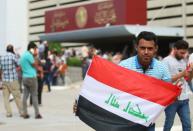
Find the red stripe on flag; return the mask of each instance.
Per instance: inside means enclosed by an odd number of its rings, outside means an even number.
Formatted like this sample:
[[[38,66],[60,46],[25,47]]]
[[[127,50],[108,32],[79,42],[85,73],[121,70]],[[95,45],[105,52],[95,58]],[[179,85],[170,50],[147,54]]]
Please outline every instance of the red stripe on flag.
[[[153,77],[147,76],[141,73],[136,72],[117,65],[110,62],[97,56],[96,55],[93,59],[87,74],[88,75],[101,82],[111,87],[128,93],[139,97],[150,101],[161,105],[166,106],[172,103],[180,93],[181,89],[180,88],[169,83],[155,78]]]

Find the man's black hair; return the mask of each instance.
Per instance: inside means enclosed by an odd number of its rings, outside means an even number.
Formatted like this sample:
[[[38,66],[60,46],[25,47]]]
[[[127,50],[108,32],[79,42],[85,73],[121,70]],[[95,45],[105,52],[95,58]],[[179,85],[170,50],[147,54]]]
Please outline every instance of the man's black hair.
[[[29,42],[27,49],[28,50],[32,49],[33,47],[33,49],[38,47],[37,46],[32,40],[31,42]]]
[[[137,46],[138,45],[140,40],[143,39],[145,39],[147,41],[152,41],[153,40],[156,46],[157,44],[157,37],[153,32],[143,31],[141,32],[140,33],[137,37],[136,42]]]
[[[175,42],[173,46],[174,48],[179,49],[188,49],[189,47],[189,46],[188,42],[187,42],[183,40],[179,40]]]
[[[6,51],[11,53],[16,54],[14,53],[14,49],[13,45],[9,44],[6,49]]]

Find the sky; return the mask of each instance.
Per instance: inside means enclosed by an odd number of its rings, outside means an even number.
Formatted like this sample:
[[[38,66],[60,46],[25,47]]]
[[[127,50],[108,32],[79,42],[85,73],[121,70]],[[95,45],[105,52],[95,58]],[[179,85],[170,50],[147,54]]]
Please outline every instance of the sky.
[[[1,17],[0,26],[0,55],[4,53],[8,44],[12,44],[19,53],[21,53],[26,49],[27,43],[27,0],[0,0],[0,19]]]

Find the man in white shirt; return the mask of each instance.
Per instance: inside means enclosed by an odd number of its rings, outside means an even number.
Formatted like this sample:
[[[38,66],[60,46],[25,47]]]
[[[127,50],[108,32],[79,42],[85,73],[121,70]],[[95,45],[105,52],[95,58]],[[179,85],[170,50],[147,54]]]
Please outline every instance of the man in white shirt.
[[[164,127],[164,131],[170,131],[173,125],[174,120],[176,112],[178,114],[182,123],[182,127],[183,131],[191,131],[190,109],[189,106],[189,99],[188,92],[189,86],[187,82],[187,79],[191,80],[192,78],[192,64],[190,64],[190,68],[188,70],[187,68],[187,64],[185,60],[184,59],[185,54],[187,53],[188,49],[189,46],[187,42],[183,40],[180,40],[175,43],[174,42],[173,53],[163,59],[163,61],[168,67],[172,77],[172,82],[175,84],[180,82],[181,84],[182,91],[180,95],[176,101],[165,109],[166,118],[165,121]]]

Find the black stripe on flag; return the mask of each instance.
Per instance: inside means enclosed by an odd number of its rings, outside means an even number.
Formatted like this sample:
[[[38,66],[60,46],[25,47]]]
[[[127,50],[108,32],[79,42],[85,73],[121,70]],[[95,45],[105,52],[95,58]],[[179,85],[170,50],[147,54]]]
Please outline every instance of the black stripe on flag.
[[[108,111],[94,104],[82,96],[80,94],[78,102],[78,107],[77,114],[81,120],[87,124],[89,126],[97,131],[147,131],[147,127],[132,122],[123,118]]]

